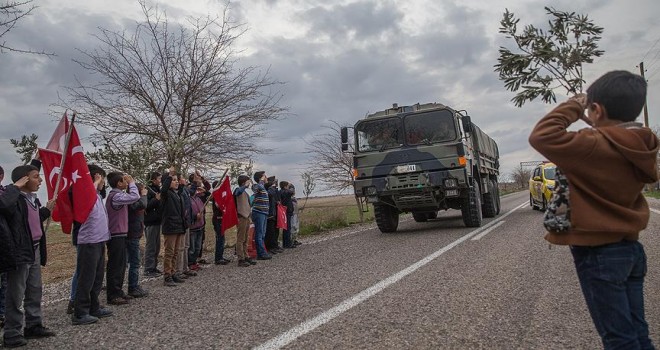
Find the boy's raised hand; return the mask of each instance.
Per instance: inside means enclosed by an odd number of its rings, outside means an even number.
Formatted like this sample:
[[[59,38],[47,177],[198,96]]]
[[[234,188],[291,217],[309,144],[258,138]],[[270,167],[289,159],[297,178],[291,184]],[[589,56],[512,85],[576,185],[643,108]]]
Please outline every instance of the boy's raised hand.
[[[52,199],[48,201],[47,200],[46,207],[47,209],[52,211],[53,207],[54,208],[56,201],[56,199]]]
[[[584,93],[579,93],[569,98],[569,101],[574,101],[578,103],[582,108],[583,111],[581,115],[580,114],[580,119],[584,121],[586,123],[591,126],[593,126],[593,121],[583,112],[586,110],[587,104],[587,95]]]
[[[15,182],[14,183],[15,186],[20,188],[24,186],[28,183],[29,179],[29,177],[28,176],[24,176]]]
[[[126,183],[131,184],[129,183],[134,183],[134,180],[131,175],[125,174],[123,177],[123,179]]]

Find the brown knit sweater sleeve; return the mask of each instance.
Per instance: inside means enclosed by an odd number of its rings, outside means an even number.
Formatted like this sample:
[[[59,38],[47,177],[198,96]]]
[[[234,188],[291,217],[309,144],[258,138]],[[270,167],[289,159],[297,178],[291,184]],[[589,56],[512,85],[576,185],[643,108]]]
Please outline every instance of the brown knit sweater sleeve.
[[[593,136],[593,130],[588,128],[575,132],[566,130],[570,125],[578,120],[583,112],[582,108],[576,101],[567,101],[556,107],[539,121],[531,132],[529,139],[530,145],[549,160],[562,168],[567,169],[580,165],[580,160],[584,158],[591,153],[596,143],[596,139]]]

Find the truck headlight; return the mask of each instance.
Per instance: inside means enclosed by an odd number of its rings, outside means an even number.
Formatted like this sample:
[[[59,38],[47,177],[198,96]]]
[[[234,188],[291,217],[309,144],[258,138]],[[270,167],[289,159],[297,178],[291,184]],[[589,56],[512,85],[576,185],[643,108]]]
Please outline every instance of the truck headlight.
[[[365,190],[366,195],[370,196],[374,196],[377,195],[377,190],[375,186],[369,186],[371,187],[366,187]]]
[[[444,180],[444,187],[447,188],[451,188],[458,187],[458,180],[454,178],[449,178]]]

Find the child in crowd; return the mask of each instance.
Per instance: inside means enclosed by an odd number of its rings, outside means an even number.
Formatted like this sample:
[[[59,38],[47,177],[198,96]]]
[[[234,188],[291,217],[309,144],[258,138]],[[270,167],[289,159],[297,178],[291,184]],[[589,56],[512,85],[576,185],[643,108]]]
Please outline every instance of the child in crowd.
[[[54,201],[49,201],[46,207],[42,207],[35,194],[41,185],[42,180],[39,174],[40,161],[34,160],[31,165],[24,165],[16,167],[12,172],[12,180],[14,184],[8,185],[0,198],[0,215],[6,223],[12,236],[8,242],[0,242],[4,245],[12,245],[9,256],[4,257],[4,269],[11,267],[7,272],[8,284],[5,299],[5,324],[3,338],[3,346],[9,348],[27,345],[27,339],[54,336],[54,332],[43,326],[41,305],[42,293],[41,266],[45,266],[47,258],[46,253],[46,235],[43,228],[43,223],[50,215],[50,211],[54,205]]]
[[[283,247],[288,249],[295,248],[291,236],[291,217],[293,213],[293,204],[292,200],[293,192],[290,190],[288,181],[280,181],[280,194],[281,204],[287,208],[286,211],[287,229],[283,230],[282,235],[282,243]]]
[[[100,305],[99,296],[103,283],[105,269],[105,243],[111,239],[108,227],[108,216],[103,200],[105,189],[105,171],[97,165],[90,164],[88,168],[97,193],[95,204],[85,222],[81,223],[74,222],[73,235],[77,250],[76,271],[72,288],[75,288],[73,313],[71,317],[73,325],[82,325],[96,323],[101,318],[111,316],[113,312]]]
[[[266,231],[267,221],[269,213],[269,197],[265,185],[267,177],[264,171],[257,171],[254,175],[255,184],[252,187],[254,199],[252,209],[252,220],[255,226],[255,242],[258,260],[270,260],[272,257],[266,250],[264,242]]]
[[[200,269],[199,265],[197,263],[197,258],[201,249],[202,239],[204,232],[204,227],[206,223],[205,216],[206,215],[204,197],[205,199],[206,189],[202,186],[194,186],[195,193],[191,199],[191,209],[193,222],[191,223],[190,230],[190,246],[188,252],[188,264],[189,270],[196,271]]]
[[[129,266],[128,273],[128,295],[135,298],[145,297],[149,294],[139,285],[140,251],[140,241],[144,232],[144,212],[147,205],[147,197],[148,189],[142,184],[138,183],[137,186],[140,196],[139,200],[129,205],[128,210],[128,225],[127,250],[127,257]]]
[[[179,184],[175,169],[170,167],[170,172],[163,177],[162,182],[161,194],[162,210],[162,231],[164,238],[164,246],[165,250],[164,263],[164,285],[171,287],[176,286],[176,283],[182,283],[185,281],[175,274],[176,270],[179,247],[183,244],[183,238],[187,229],[186,213],[184,209],[184,204],[179,193]]]
[[[298,202],[296,197],[295,186],[291,184],[288,189],[292,192],[291,196],[292,210],[290,224],[291,238],[294,246],[298,246],[303,244],[297,240],[298,235],[300,227]]]
[[[265,245],[270,254],[277,254],[283,252],[283,250],[279,245],[280,230],[277,226],[277,204],[281,203],[280,194],[278,187],[277,179],[275,176],[267,177],[267,181],[265,185],[269,199],[269,208],[265,238]]]
[[[126,239],[128,235],[128,206],[139,200],[140,196],[136,184],[131,176],[118,172],[110,172],[107,177],[111,190],[106,201],[106,208],[108,216],[108,224],[111,237],[107,244],[107,253],[108,255],[106,277],[106,285],[107,303],[114,305],[123,305],[128,303],[128,300],[132,298],[123,292],[123,285],[125,277],[127,261],[126,248],[127,244]]]
[[[148,203],[145,212],[144,220],[145,232],[145,245],[144,268],[144,275],[148,277],[158,277],[163,273],[157,267],[161,244],[160,236],[161,232],[161,203],[160,199],[162,175],[158,172],[152,172],[150,175],[150,182],[147,189],[148,189],[147,199]]]
[[[251,221],[250,218],[251,210],[249,197],[246,190],[251,184],[249,177],[245,175],[240,175],[238,178],[238,186],[234,191],[233,195],[235,200],[238,218],[237,233],[236,253],[238,257],[238,266],[245,267],[256,264],[257,263],[249,258],[248,251],[248,233]],[[216,207],[214,205],[214,212]]]
[[[189,269],[188,260],[188,252],[190,248],[190,232],[189,227],[193,221],[192,216],[190,185],[188,184],[187,179],[180,174],[177,174],[179,184],[178,193],[183,203],[184,216],[185,220],[185,227],[186,227],[182,243],[178,248],[177,264],[175,273],[182,279],[186,279],[191,276],[197,276],[196,272]]]

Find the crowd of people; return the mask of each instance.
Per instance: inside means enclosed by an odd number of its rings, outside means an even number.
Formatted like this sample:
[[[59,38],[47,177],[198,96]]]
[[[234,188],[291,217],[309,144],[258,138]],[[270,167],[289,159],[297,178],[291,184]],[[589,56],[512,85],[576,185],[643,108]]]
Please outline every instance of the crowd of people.
[[[140,285],[140,268],[144,277],[162,277],[164,286],[173,287],[196,275],[207,262],[201,253],[206,234],[208,204],[212,206],[211,221],[215,238],[214,264],[227,265],[232,261],[225,256],[225,234],[222,223],[225,208],[211,193],[220,187],[221,179],[210,183],[197,172],[185,177],[174,168],[151,174],[147,185],[136,183],[132,176],[119,172],[106,173],[100,166],[90,164],[88,168],[96,190],[96,201],[85,222],[74,222],[71,237],[76,250],[76,267],[71,282],[70,296],[67,311],[73,325],[85,325],[98,322],[100,318],[112,316],[113,311],[98,300],[105,279],[106,303],[110,305],[129,305],[132,299],[147,297],[150,293]],[[52,199],[43,207],[35,195],[42,181],[39,174],[41,165],[37,155],[30,165],[17,166],[11,173],[12,184],[0,187],[0,305],[0,325],[3,329],[3,346],[9,348],[27,345],[27,339],[55,336],[55,332],[43,325],[41,305],[42,291],[41,266],[45,266],[47,259],[45,221],[49,219],[55,203]],[[233,194],[238,223],[236,244],[237,266],[244,267],[255,265],[257,260],[270,260],[273,255],[298,246],[297,234],[298,230],[297,205],[294,186],[258,171],[254,175],[254,182],[247,175],[239,175]],[[278,205],[286,209],[286,224],[278,223]],[[163,248],[162,270],[158,268],[161,244]],[[145,240],[143,257],[140,248],[143,235]],[[4,177],[4,171],[0,166],[0,185]],[[250,239],[257,253],[251,255]],[[249,234],[253,221],[254,235]],[[283,239],[280,246],[280,227]]]

